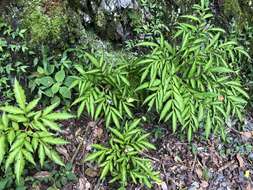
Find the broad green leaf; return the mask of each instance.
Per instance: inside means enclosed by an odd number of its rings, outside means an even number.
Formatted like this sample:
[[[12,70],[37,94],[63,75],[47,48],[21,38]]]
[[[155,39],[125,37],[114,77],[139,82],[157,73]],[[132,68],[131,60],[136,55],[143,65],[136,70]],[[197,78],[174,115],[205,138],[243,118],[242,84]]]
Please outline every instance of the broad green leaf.
[[[57,164],[63,166],[65,165],[62,160],[58,153],[56,151],[52,150],[51,151],[52,160]]]
[[[59,92],[62,96],[63,97],[69,99],[71,98],[71,92],[68,87],[62,86],[64,87],[60,87]]]
[[[16,157],[16,155],[22,150],[19,148],[15,149],[14,151],[10,152],[5,162],[5,170],[6,172],[9,167],[14,161]]]
[[[47,107],[43,110],[43,116],[44,116],[50,113],[56,108],[59,106],[60,102],[57,102]]]
[[[65,139],[50,137],[44,137],[46,138],[42,138],[41,141],[42,141],[49,144],[58,145],[64,145],[69,143],[70,142],[63,140]]]
[[[110,130],[114,135],[122,140],[124,140],[124,136],[116,129],[109,127]]]
[[[27,106],[25,110],[27,112],[29,112],[35,108],[36,108],[36,107],[38,104],[40,100],[40,98],[38,98],[30,102]]]
[[[39,146],[38,154],[40,162],[41,167],[45,166],[44,165],[45,159],[45,152],[44,147],[41,143]]]
[[[92,153],[88,155],[85,159],[85,161],[95,161],[97,157],[98,158],[102,153],[103,155],[103,151],[98,151],[93,153]]]
[[[22,110],[25,110],[26,104],[26,97],[23,89],[20,85],[18,81],[15,78],[14,87],[14,94],[17,102],[19,106]]]
[[[51,129],[56,131],[60,131],[60,128],[57,123],[54,122],[46,119],[42,119],[43,124],[47,126]]]
[[[43,118],[51,121],[64,120],[70,119],[75,117],[74,116],[68,113],[64,112],[54,112],[56,113],[52,113],[45,116]]]
[[[57,72],[55,76],[55,80],[59,83],[62,83],[64,81],[65,77],[65,71],[63,70],[61,70]]]
[[[48,76],[46,76],[39,79],[40,85],[41,83],[44,87],[48,87],[47,88],[51,86],[55,83],[52,77]]]
[[[1,137],[0,135],[0,166],[2,162],[7,151],[6,138],[3,134]]]
[[[24,114],[24,111],[21,109],[17,107],[11,106],[3,106],[5,107],[0,107],[0,109],[1,111],[13,114]]]
[[[32,156],[31,152],[29,152],[24,149],[22,149],[22,151],[24,158],[35,166],[36,164],[34,160],[33,155]]]
[[[105,178],[109,171],[110,167],[110,161],[107,161],[107,162],[102,171],[100,177],[101,180]]]
[[[17,182],[20,183],[20,179],[22,174],[24,170],[25,162],[22,152],[20,151],[17,155],[15,163],[15,167],[14,171],[16,176]]]

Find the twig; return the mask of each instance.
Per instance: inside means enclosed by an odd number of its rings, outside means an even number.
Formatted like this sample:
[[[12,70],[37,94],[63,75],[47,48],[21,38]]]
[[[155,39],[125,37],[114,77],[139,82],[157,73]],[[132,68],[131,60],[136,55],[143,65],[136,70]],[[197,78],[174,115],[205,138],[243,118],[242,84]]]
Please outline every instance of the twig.
[[[165,168],[164,164],[162,164],[163,172],[165,176],[166,182],[166,184],[168,187],[167,183],[170,181],[176,185],[177,187],[181,187],[180,186],[175,180],[168,176],[166,171]]]
[[[143,152],[141,154],[144,156],[148,157],[150,159],[155,161],[159,163],[160,163],[162,162],[158,159],[147,154]]]
[[[70,162],[71,162],[72,165],[80,149],[83,144],[83,142],[81,141],[75,151],[73,156],[72,157]]]
[[[94,190],[99,190],[99,187],[101,183],[100,179],[98,179],[97,183],[94,188]]]
[[[191,169],[191,173],[193,173],[196,163],[197,159],[197,154],[195,154],[194,159],[194,161]]]
[[[234,160],[233,160],[229,162],[219,169],[218,172],[220,172],[231,166],[233,163],[234,165]]]

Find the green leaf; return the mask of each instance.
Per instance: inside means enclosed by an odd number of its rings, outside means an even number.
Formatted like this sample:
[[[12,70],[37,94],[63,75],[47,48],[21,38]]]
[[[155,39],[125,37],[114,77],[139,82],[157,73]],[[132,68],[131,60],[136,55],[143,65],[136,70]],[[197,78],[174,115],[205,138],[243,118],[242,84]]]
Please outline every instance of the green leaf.
[[[20,151],[17,155],[15,165],[15,170],[14,170],[18,184],[20,183],[20,179],[22,174],[24,170],[25,162],[22,152]]]
[[[65,165],[61,159],[61,158],[57,152],[53,150],[51,150],[51,152],[52,160],[57,164],[63,166]]]
[[[135,129],[140,123],[141,119],[135,119],[129,126],[129,130]]]
[[[91,62],[93,64],[97,67],[99,67],[100,64],[99,63],[97,59],[92,55],[86,52],[85,54]]]
[[[27,106],[25,110],[27,112],[29,112],[35,108],[38,104],[40,100],[40,98],[38,98],[30,102]]]
[[[11,106],[3,106],[5,107],[0,107],[0,109],[1,111],[13,114],[24,114],[24,111],[21,109],[17,107]]]
[[[43,142],[55,145],[64,145],[69,143],[70,142],[63,140],[65,139],[50,137],[44,137],[46,138],[42,138],[41,141],[43,141]]]
[[[19,105],[19,107],[23,110],[25,110],[26,104],[26,97],[23,89],[20,85],[18,81],[15,78],[14,87],[14,93],[16,100]]]
[[[161,113],[160,116],[160,120],[163,120],[171,108],[172,106],[172,100],[168,100],[170,101],[167,101],[163,108]]]
[[[97,157],[98,158],[102,153],[103,155],[103,151],[97,151],[97,152],[90,154],[85,158],[85,161],[95,161]]]
[[[47,126],[51,129],[56,131],[60,131],[60,128],[57,123],[54,122],[46,119],[42,119],[43,124]]]
[[[52,113],[45,116],[43,118],[51,121],[64,120],[66,120],[74,118],[74,116],[65,112],[54,112],[56,113]]]
[[[120,125],[119,120],[117,116],[114,112],[111,112],[111,115],[114,123],[117,128],[120,128]]]
[[[44,148],[42,144],[40,144],[39,147],[38,154],[40,162],[41,167],[45,166],[44,165],[45,157],[45,152]]]
[[[102,171],[100,177],[101,180],[105,178],[109,171],[110,167],[110,163],[108,160]]]
[[[208,113],[205,125],[205,134],[207,140],[209,136],[211,131],[211,121],[210,114]]]
[[[43,77],[39,79],[39,83],[43,85],[43,86],[47,88],[53,85],[54,83],[54,81],[52,77],[48,76],[44,77]]]
[[[16,135],[15,136],[15,131],[14,130],[10,130],[8,134],[7,133],[7,138],[10,145],[12,144],[14,140]]]
[[[71,91],[68,89],[70,88],[68,88],[64,86],[65,87],[60,87],[59,92],[64,98],[70,99],[71,97]]]
[[[228,68],[224,67],[213,67],[215,68],[210,68],[209,70],[210,72],[225,73],[233,73],[234,71]]]
[[[10,152],[5,162],[5,171],[7,171],[11,163],[12,164],[13,163],[15,159],[17,154],[20,152],[20,148],[15,149],[14,151]]]
[[[24,149],[22,149],[22,152],[26,160],[33,164],[35,167],[36,163],[35,162],[32,154]]]
[[[55,76],[55,80],[59,83],[62,83],[64,81],[65,77],[65,71],[63,70],[61,70],[57,72]]]
[[[59,106],[60,102],[57,102],[47,107],[43,110],[43,116],[44,116],[50,113],[56,108]]]
[[[7,148],[6,142],[6,138],[4,135],[0,136],[0,166],[4,158]]]
[[[135,46],[140,46],[153,47],[158,47],[158,44],[151,42],[143,42],[139,43]]]
[[[109,127],[110,130],[114,135],[122,140],[124,140],[124,136],[116,129]]]
[[[52,93],[55,94],[59,91],[61,84],[57,83],[55,83],[51,88]]]

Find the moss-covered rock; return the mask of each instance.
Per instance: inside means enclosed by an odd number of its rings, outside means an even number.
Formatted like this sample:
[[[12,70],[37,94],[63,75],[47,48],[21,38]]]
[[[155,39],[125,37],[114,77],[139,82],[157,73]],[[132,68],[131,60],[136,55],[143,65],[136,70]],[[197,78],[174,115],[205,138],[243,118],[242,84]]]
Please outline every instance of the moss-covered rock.
[[[31,39],[33,42],[38,43],[45,42],[49,40],[54,42],[55,41],[59,40],[61,36],[63,28],[67,25],[67,22],[66,7],[64,2],[59,0],[30,0],[32,1],[27,1],[23,3],[24,8],[23,11],[23,19],[22,21],[23,27],[27,28],[30,33]]]

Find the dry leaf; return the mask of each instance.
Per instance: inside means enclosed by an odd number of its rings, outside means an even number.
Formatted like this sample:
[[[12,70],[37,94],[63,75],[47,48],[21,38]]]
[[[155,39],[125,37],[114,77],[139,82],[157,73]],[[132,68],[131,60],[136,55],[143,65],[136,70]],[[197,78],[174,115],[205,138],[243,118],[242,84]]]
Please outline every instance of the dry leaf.
[[[203,173],[201,169],[199,168],[198,167],[195,171],[199,179],[202,179]]]
[[[99,173],[95,170],[91,168],[88,168],[85,170],[85,174],[90,177],[96,177],[98,174]]]
[[[42,172],[37,172],[33,177],[37,179],[41,178],[45,178],[50,177],[51,173],[47,171],[40,171]]]
[[[103,129],[99,127],[96,127],[94,131],[94,137],[96,137],[100,139],[102,138],[103,134]]]
[[[242,169],[244,166],[244,162],[241,156],[239,155],[241,154],[237,154],[236,157],[239,163],[239,165]]]
[[[240,133],[244,138],[248,139],[252,138],[253,134],[253,131],[249,132],[250,131],[246,132],[242,132]]]
[[[60,154],[64,156],[67,161],[68,159],[69,161],[70,157],[68,153],[67,149],[62,146],[60,147],[61,146],[57,146],[56,149]]]
[[[91,185],[85,177],[82,177],[81,179],[80,177],[77,185],[77,189],[80,190],[91,190],[92,188],[92,186]]]
[[[162,190],[168,190],[167,184],[164,182],[163,181],[160,185]]]
[[[207,189],[209,185],[207,181],[201,181],[203,182],[199,185],[204,189]]]

